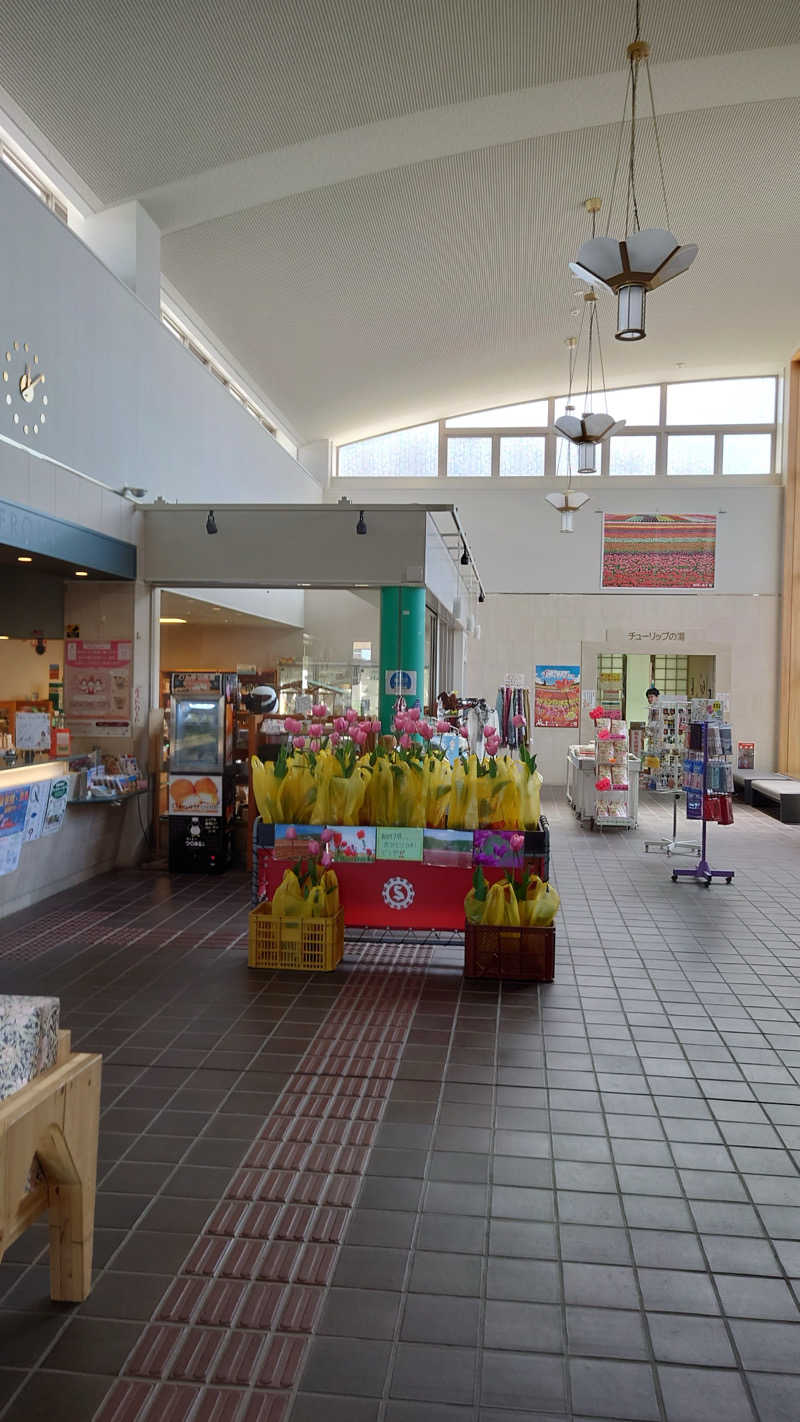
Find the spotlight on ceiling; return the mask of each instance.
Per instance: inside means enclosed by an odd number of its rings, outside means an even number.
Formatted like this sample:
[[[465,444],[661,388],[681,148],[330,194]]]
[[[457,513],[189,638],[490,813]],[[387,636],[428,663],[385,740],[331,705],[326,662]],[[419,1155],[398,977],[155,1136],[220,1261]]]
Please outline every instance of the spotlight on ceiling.
[[[208,535],[214,535],[218,533],[218,529],[213,510],[210,508],[206,522],[206,531]]]
[[[120,489],[116,491],[120,496],[131,499],[132,501],[144,499],[148,491],[146,488],[125,485]]]
[[[485,603],[485,592],[481,589],[478,599],[478,603]]]
[[[365,513],[363,509],[359,512],[359,518],[356,527],[356,533],[359,535],[367,535],[367,524],[365,518]]]
[[[470,560],[465,541],[462,540],[462,553],[460,559],[460,564],[463,566],[469,566]]]

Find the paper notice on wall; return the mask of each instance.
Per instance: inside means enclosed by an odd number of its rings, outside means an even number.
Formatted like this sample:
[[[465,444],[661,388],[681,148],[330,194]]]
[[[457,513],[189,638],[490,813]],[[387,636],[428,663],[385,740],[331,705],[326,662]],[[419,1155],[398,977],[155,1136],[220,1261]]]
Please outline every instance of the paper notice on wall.
[[[64,693],[65,716],[76,735],[129,736],[131,729],[131,695],[132,647],[130,641],[90,642],[68,639],[65,652]]]
[[[14,872],[18,867],[23,839],[23,832],[18,833],[0,838],[0,876]]]
[[[15,724],[15,744],[18,750],[49,751],[50,747],[50,734],[51,726],[49,712],[25,711],[20,711],[16,713]]]
[[[38,839],[41,835],[46,811],[50,787],[49,782],[35,782],[29,788],[29,796],[24,831],[24,842],[28,843]]]
[[[48,800],[41,832],[42,836],[50,835],[58,832],[62,826],[66,810],[68,798],[69,781],[67,777],[60,777],[50,782]]]

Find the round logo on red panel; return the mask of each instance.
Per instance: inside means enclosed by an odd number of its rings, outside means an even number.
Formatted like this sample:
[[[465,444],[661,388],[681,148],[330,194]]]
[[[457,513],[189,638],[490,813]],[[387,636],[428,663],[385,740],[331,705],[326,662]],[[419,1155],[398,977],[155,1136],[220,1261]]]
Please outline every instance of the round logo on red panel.
[[[409,909],[413,903],[415,896],[415,889],[412,883],[405,877],[395,876],[387,880],[384,884],[382,894],[385,903],[391,910],[402,911]]]

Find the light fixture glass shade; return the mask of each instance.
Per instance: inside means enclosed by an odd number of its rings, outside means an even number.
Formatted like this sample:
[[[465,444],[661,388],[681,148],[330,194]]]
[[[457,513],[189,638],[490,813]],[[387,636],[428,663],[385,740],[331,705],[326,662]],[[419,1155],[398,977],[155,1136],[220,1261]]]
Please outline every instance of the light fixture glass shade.
[[[596,472],[596,452],[597,446],[594,442],[582,441],[577,442],[577,473],[592,473]]]
[[[616,339],[628,341],[635,341],[645,338],[645,320],[646,289],[643,285],[633,284],[620,287],[617,294],[618,305]]]
[[[563,492],[556,492],[545,495],[545,500],[561,514],[561,532],[574,532],[573,514],[582,508],[585,503],[589,501],[590,495],[570,489]]]
[[[697,254],[697,244],[681,246],[674,234],[664,229],[650,228],[628,234],[622,242],[607,236],[593,237],[583,244],[570,268],[575,275],[591,286],[601,286],[619,294],[617,339],[640,340],[645,336],[644,319],[644,294],[662,285],[688,269]],[[626,290],[630,294],[626,299],[627,306],[623,309],[623,294]]]

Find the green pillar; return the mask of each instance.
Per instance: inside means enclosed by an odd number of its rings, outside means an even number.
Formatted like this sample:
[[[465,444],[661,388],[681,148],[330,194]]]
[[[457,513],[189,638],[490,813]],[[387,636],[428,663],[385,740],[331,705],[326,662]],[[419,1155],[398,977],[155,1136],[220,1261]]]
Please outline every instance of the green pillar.
[[[409,707],[423,703],[425,641],[425,589],[421,587],[383,587],[381,592],[380,643],[380,718],[385,733],[391,731],[394,704],[401,687],[393,689],[387,677],[397,672],[410,673],[414,690],[407,690],[408,684],[404,677],[405,686],[402,692]]]

